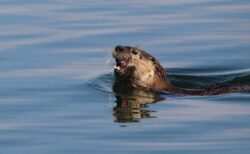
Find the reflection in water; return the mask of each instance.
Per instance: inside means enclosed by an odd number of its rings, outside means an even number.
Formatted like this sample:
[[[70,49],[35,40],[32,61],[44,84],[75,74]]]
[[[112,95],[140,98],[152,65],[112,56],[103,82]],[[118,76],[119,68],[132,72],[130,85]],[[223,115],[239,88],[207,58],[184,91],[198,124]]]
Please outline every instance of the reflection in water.
[[[113,113],[117,122],[137,122],[141,120],[139,119],[150,118],[156,118],[150,114],[156,111],[151,110],[147,108],[147,104],[154,103],[162,100],[165,98],[160,97],[158,93],[148,92],[132,88],[132,87],[126,84],[122,84],[117,82],[113,85],[113,90],[116,96],[116,104],[117,104],[113,109]]]
[[[158,112],[152,110],[148,108],[148,104],[155,103],[166,99],[168,94],[165,93],[161,95],[158,93],[156,93],[135,89],[130,86],[126,84],[122,84],[121,82],[115,82],[114,84],[115,79],[113,73],[109,73],[101,76],[97,78],[90,81],[90,86],[101,91],[110,93],[114,93],[116,100],[116,105],[113,109],[113,113],[116,122],[137,122],[142,119],[149,118],[156,118],[152,114],[152,112]],[[200,70],[190,69],[185,69],[181,70],[177,69],[170,69],[170,72],[168,76],[172,83],[176,85],[181,87],[192,88],[197,88],[209,86],[217,86],[240,85],[249,85],[250,77],[248,72],[235,73],[222,75],[221,74],[210,76],[206,76],[190,75],[180,74],[183,72],[195,72],[193,73],[200,72]],[[215,96],[219,98],[224,98],[224,95]],[[207,70],[213,70],[211,68]],[[203,97],[204,99],[207,97]]]

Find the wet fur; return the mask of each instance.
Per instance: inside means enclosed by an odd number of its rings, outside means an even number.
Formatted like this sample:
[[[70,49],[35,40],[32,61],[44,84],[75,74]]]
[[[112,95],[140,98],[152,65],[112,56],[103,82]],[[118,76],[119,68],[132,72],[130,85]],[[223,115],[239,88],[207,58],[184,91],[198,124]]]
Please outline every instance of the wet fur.
[[[165,71],[158,61],[153,56],[142,50],[134,47],[126,46],[117,46],[113,52],[113,57],[117,59],[124,58],[130,59],[127,67],[126,74],[122,74],[115,72],[116,79],[121,82],[128,84],[135,88],[142,88],[147,90],[151,90],[171,93],[175,94],[190,95],[214,95],[230,93],[241,92],[250,92],[250,85],[238,86],[217,87],[217,88],[213,87],[204,89],[186,89],[175,86],[171,84],[167,78]]]

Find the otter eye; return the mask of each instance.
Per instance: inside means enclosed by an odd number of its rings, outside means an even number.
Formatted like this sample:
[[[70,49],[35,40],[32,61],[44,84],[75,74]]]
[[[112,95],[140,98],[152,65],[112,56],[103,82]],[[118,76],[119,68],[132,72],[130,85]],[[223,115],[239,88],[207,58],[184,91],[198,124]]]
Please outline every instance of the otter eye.
[[[132,53],[135,55],[139,54],[136,52],[138,51],[133,50],[132,49]]]
[[[150,62],[151,60],[153,64],[154,63],[155,65],[156,61],[155,58],[151,57],[150,58]]]

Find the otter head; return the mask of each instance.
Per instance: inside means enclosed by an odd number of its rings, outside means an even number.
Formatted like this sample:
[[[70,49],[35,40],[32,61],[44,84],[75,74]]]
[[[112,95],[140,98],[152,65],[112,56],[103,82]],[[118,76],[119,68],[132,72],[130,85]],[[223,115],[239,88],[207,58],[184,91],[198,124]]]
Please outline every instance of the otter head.
[[[134,47],[126,46],[116,46],[112,54],[116,61],[116,65],[114,70],[115,74],[115,77],[120,81],[122,81],[131,85],[134,87],[139,87],[152,89],[161,90],[166,89],[169,83],[168,82],[166,78],[165,72],[163,68],[160,64],[154,57],[142,50]]]

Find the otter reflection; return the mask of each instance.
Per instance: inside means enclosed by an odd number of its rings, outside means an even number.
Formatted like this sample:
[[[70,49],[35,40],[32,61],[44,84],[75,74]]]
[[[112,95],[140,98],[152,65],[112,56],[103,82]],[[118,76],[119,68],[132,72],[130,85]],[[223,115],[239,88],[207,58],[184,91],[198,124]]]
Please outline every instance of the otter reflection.
[[[136,89],[129,85],[116,82],[113,86],[113,92],[115,93],[116,97],[116,105],[113,109],[113,113],[116,122],[137,122],[141,120],[139,119],[150,118],[156,118],[150,114],[155,111],[151,110],[147,108],[147,104],[154,103],[163,100],[163,98],[159,96],[159,94],[151,92],[148,92]]]

